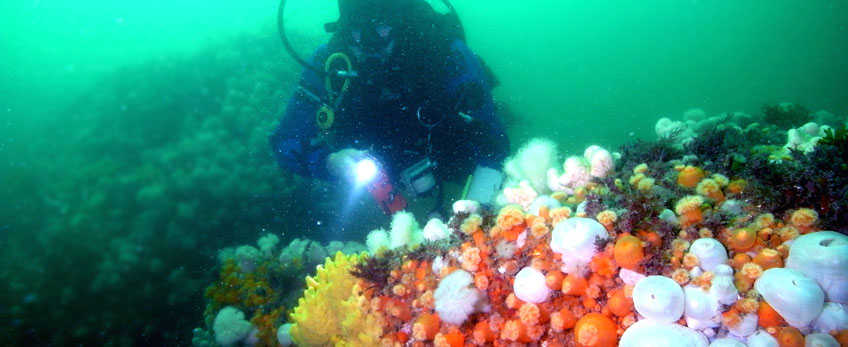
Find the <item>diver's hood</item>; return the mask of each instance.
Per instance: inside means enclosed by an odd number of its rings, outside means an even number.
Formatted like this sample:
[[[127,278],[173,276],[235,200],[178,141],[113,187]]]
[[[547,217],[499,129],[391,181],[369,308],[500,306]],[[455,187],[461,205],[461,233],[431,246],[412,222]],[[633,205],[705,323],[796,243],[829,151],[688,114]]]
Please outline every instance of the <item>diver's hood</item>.
[[[325,27],[329,33],[345,27],[359,26],[377,22],[393,25],[401,21],[404,17],[408,15],[415,3],[422,0],[338,0],[339,14],[339,21],[332,23],[328,23]]]

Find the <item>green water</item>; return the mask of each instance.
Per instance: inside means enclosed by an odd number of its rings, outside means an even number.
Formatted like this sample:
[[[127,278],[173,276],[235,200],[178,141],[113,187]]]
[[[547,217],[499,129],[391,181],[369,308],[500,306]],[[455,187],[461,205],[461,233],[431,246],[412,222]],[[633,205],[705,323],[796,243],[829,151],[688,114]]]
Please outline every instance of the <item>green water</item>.
[[[0,321],[0,340],[13,344],[186,344],[203,318],[202,288],[214,278],[219,248],[252,242],[261,234],[272,232],[289,236],[348,233],[333,222],[342,199],[334,187],[279,172],[266,141],[295,86],[301,68],[285,54],[276,34],[276,1],[146,1],[83,1],[7,1],[0,4],[0,257]],[[542,135],[556,140],[562,153],[577,153],[591,143],[614,147],[638,138],[654,139],[653,125],[660,116],[678,117],[688,108],[701,108],[712,114],[736,110],[757,114],[764,103],[790,101],[844,116],[848,109],[848,3],[841,1],[542,1],[536,2],[458,0],[454,2],[466,29],[470,47],[484,58],[503,83],[494,94],[513,111],[505,120],[514,149],[528,138]],[[290,0],[287,19],[292,41],[304,55],[328,38],[319,26],[335,17],[334,1]]]

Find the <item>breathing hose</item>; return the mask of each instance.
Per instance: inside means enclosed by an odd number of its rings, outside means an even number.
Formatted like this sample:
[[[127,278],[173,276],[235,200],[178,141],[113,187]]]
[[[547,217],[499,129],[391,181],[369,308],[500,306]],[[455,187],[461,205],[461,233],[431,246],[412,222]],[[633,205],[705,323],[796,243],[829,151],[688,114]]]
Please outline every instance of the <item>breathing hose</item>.
[[[299,63],[306,68],[311,70],[316,73],[320,76],[324,76],[328,74],[323,70],[315,67],[300,57],[296,52],[289,42],[285,33],[284,18],[283,20],[284,15],[286,0],[281,0],[278,7],[277,18],[277,25],[278,31],[285,48],[292,57],[294,59]]]

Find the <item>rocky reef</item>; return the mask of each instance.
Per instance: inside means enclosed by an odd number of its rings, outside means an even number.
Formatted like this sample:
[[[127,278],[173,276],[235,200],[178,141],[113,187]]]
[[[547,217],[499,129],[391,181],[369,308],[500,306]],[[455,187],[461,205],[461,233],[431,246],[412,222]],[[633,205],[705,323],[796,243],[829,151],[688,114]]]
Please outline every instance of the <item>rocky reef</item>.
[[[247,33],[223,40],[194,54],[180,57],[171,56],[124,68],[101,79],[58,114],[42,118],[42,126],[17,135],[14,154],[3,161],[0,249],[4,266],[0,268],[0,318],[0,339],[7,345],[179,345],[189,342],[190,332],[203,309],[202,289],[215,275],[207,270],[215,264],[218,251],[230,244],[248,242],[265,229],[295,237],[306,232],[309,212],[303,204],[319,186],[302,184],[303,180],[280,172],[269,151],[267,140],[301,70],[288,62],[270,25],[266,34]]]
[[[839,197],[826,205],[767,192],[767,185],[780,192],[795,179],[835,175],[834,180],[845,180],[844,164],[831,165],[836,172],[798,165],[834,157],[830,148],[844,146],[844,130],[825,131],[808,152],[791,150],[792,158],[773,160],[790,132],[773,124],[760,125],[749,116],[721,114],[715,120],[699,110],[683,114],[704,124],[669,130],[667,124],[658,124],[658,139],[623,146],[617,153],[593,145],[581,156],[568,157],[559,171],[555,140],[532,140],[504,164],[508,177],[498,208],[491,209],[471,201],[458,201],[447,224],[433,219],[422,229],[410,214],[398,213],[389,230],[373,230],[366,242],[369,252],[330,256],[314,276],[307,277],[305,293],[287,315],[277,315],[276,307],[211,299],[207,319],[223,314],[222,305],[231,304],[240,311],[275,314],[273,325],[253,324],[258,336],[277,336],[276,340],[239,340],[251,344],[427,346],[506,345],[586,346],[689,345],[767,346],[842,345],[848,343],[848,241],[843,222],[831,213],[846,208],[840,188],[824,184],[816,197]],[[208,341],[220,334],[211,323],[197,333]],[[233,276],[247,280],[256,272],[242,269]],[[770,176],[788,170],[792,172],[779,184]],[[743,136],[716,143],[717,133]],[[233,275],[233,265],[225,264],[221,272]],[[758,171],[743,167],[763,160]]]

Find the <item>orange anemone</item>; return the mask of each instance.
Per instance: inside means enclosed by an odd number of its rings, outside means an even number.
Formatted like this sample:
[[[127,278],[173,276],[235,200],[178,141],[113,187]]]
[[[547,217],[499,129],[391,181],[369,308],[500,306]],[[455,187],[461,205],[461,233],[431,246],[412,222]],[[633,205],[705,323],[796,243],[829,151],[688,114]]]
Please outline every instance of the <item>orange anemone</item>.
[[[581,277],[574,274],[568,274],[564,279],[562,283],[561,291],[566,294],[574,296],[580,296],[584,294],[588,285],[587,280]]]
[[[414,323],[412,330],[412,335],[416,340],[423,341],[432,340],[439,331],[440,325],[440,320],[437,314],[423,313]]]
[[[783,259],[780,253],[773,249],[767,248],[763,248],[753,259],[754,263],[761,266],[763,270],[767,270],[773,268],[783,267]]]
[[[454,331],[440,336],[437,342],[436,340],[434,346],[456,347],[460,347],[464,346],[464,342],[465,338],[464,334],[458,331]]]
[[[644,257],[643,245],[641,240],[634,236],[629,235],[620,238],[616,243],[614,249],[614,258],[617,264],[623,268],[634,270],[642,260]]]
[[[609,318],[599,313],[594,312],[584,315],[576,324],[574,330],[574,339],[577,346],[596,347],[616,346],[618,338],[617,334],[618,326]]]
[[[632,313],[634,305],[632,299],[627,297],[623,288],[619,287],[620,288],[616,288],[609,292],[608,297],[607,306],[610,312],[614,314],[619,317],[624,317]]]
[[[758,317],[758,326],[765,328],[769,328],[778,327],[784,324],[784,320],[769,304],[764,301],[761,301],[757,311]]]
[[[781,329],[777,336],[778,343],[780,347],[801,347],[805,346],[805,340],[804,336],[797,328],[791,327],[785,327]]]
[[[689,188],[695,188],[699,181],[705,177],[703,170],[697,167],[693,166],[685,166],[682,170],[678,172],[677,183],[682,186]]]
[[[729,247],[735,251],[740,252],[744,252],[748,250],[753,247],[756,242],[757,237],[756,233],[753,229],[749,228],[738,228],[732,232],[729,242]]]
[[[480,321],[475,325],[472,336],[475,342],[481,345],[483,344],[492,342],[496,337],[494,332],[489,325],[488,321],[484,320]]]
[[[546,275],[545,280],[546,284],[550,289],[555,290],[561,290],[564,277],[564,275],[561,271],[557,270],[552,270],[554,271],[549,271]]]

